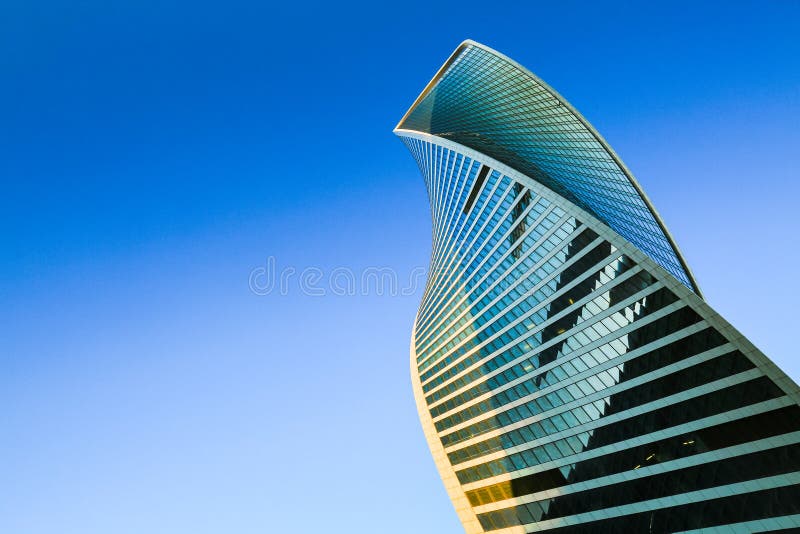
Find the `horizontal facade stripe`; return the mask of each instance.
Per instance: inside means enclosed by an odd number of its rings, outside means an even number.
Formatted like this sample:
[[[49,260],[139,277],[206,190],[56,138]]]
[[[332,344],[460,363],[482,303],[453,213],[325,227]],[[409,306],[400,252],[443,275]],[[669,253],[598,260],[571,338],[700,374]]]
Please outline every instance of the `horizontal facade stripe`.
[[[425,389],[427,385],[426,393],[434,392],[452,381],[450,375],[446,376],[446,380],[440,385],[436,383],[434,388],[429,385],[466,359],[470,358],[483,347],[490,344],[511,328],[516,326],[538,312],[545,311],[547,306],[552,304],[554,300],[566,294],[570,288],[556,292],[545,300],[535,305],[537,306],[510,324],[504,327],[502,331],[483,341],[465,354],[447,365],[440,374],[431,377],[422,385]],[[569,311],[565,309],[559,311],[556,315],[536,325],[523,336],[513,339],[491,353],[483,356],[477,361],[465,369],[469,370],[492,358],[511,347],[529,339],[566,315]],[[621,282],[638,274],[641,270],[637,267],[633,267],[617,279],[609,281],[605,288],[600,287],[590,296],[594,298],[617,285],[616,281]],[[536,345],[536,350],[540,352],[568,338],[573,333],[571,329],[540,345]],[[584,326],[590,326],[606,318],[625,306],[616,305],[615,310],[599,314],[592,318],[591,323],[587,322]],[[579,305],[571,304],[572,309],[580,309]],[[592,299],[585,299],[584,303]],[[612,259],[611,263],[617,260]]]
[[[568,315],[570,311],[579,310],[588,302],[619,285],[638,274],[641,270],[637,267],[633,267],[621,275],[609,281],[578,301],[561,310],[525,333],[525,337],[518,337],[508,342],[495,352],[499,352],[521,340],[532,337],[544,329],[549,325]],[[437,374],[430,377],[427,382],[423,382],[423,388],[437,378],[457,364],[470,357],[473,353],[490,344],[501,336],[538,312],[542,311],[556,299],[569,291],[571,286],[554,293],[544,300],[536,304],[528,311],[505,326],[500,330],[470,349],[470,353],[465,354],[460,358],[449,363]],[[625,306],[618,303],[614,309],[610,309],[591,318],[591,323],[581,324],[582,328],[603,320]],[[568,338],[572,328],[560,334],[561,339]],[[661,287],[655,284],[646,290],[654,288],[652,292]],[[463,346],[467,340],[463,340],[456,348]],[[483,330],[483,328],[472,333],[476,335]],[[492,356],[484,356],[481,361],[489,358]],[[559,341],[554,339],[553,344]],[[499,312],[497,316],[503,316]],[[445,382],[441,385],[445,385],[449,382]],[[437,389],[431,389],[431,393]]]
[[[526,317],[537,312],[552,304],[554,300],[560,298],[580,284],[586,281],[588,277],[599,274],[605,269],[612,267],[614,263],[619,262],[624,260],[624,256],[615,251],[600,260],[580,275],[562,287],[557,289],[550,295],[536,303],[530,313],[526,313]],[[553,276],[548,276],[540,282],[535,284],[524,296],[529,298],[540,293],[545,288],[557,280],[554,279],[564,271],[555,271]],[[425,383],[428,384],[440,377],[448,368],[471,356],[471,353],[466,353],[454,360],[439,364],[442,368],[436,368],[435,375],[431,374]],[[570,263],[569,265],[565,265],[565,269],[573,268],[574,263]],[[526,299],[519,301],[518,305],[526,301]],[[430,370],[425,375],[435,372]],[[445,359],[450,358],[449,354]],[[520,318],[524,321],[524,316]],[[538,326],[546,326],[542,324]]]
[[[581,354],[584,354],[592,349],[631,333],[644,326],[649,325],[685,307],[682,303],[678,302],[667,306],[642,319],[618,330],[601,337],[581,347]],[[525,359],[538,354],[558,344],[569,337],[569,331],[548,342],[543,344],[498,368],[498,371],[504,370]],[[487,361],[495,357],[517,343],[516,341],[499,349],[464,371],[464,373],[481,366]],[[635,303],[638,299],[634,298],[653,294],[659,287],[652,291],[648,289],[630,298],[628,304]],[[603,315],[585,326],[590,326],[610,316],[615,310]],[[549,320],[547,324],[553,324]],[[487,377],[493,376],[487,373]]]
[[[542,522],[525,526],[527,532],[537,532],[557,526],[575,525],[584,522],[615,516],[621,516],[644,511],[659,509],[686,503],[698,502],[728,496],[748,493],[770,488],[777,488],[800,484],[800,472],[795,472],[787,475],[780,475],[696,491],[612,508]]]
[[[520,452],[584,432],[598,429],[640,415],[662,408],[666,407],[732,386],[754,380],[761,377],[757,370],[750,370],[672,395],[587,423],[575,426],[563,431],[553,433],[543,438],[531,441],[517,447],[506,449],[504,454],[499,454],[498,459],[515,452]],[[533,422],[540,421],[548,416],[538,415],[508,426],[498,429],[491,434],[487,434],[449,448],[445,447],[446,452],[451,452],[491,437],[495,437],[506,432],[524,427]],[[566,405],[547,415],[549,416],[562,413],[566,411],[592,402],[604,400],[609,394],[598,392],[571,404],[570,407]],[[460,470],[479,465],[489,460],[490,456],[471,460],[457,466]]]
[[[504,509],[512,505],[529,503],[608,486],[653,475],[666,473],[725,459],[733,458],[747,454],[776,448],[782,446],[800,443],[800,431],[750,442],[723,449],[698,454],[684,458],[634,469],[613,475],[575,484],[570,484],[549,490],[514,498],[508,500],[475,507],[475,512],[479,514]]]
[[[548,303],[555,299],[559,298],[579,284],[585,281],[587,276],[591,276],[592,273],[597,272],[615,262],[620,260],[621,256],[616,253],[612,253],[598,262],[584,274],[576,278],[560,290],[555,291],[551,297],[548,297]],[[519,305],[527,295],[531,295],[538,292],[547,285],[552,283],[555,277],[561,275],[560,271],[547,276],[527,290],[526,294],[518,298],[513,305]],[[583,249],[573,260],[581,259],[591,249],[602,241],[602,238],[597,238]],[[441,402],[448,399],[454,395],[450,393],[444,396],[429,400],[432,408]],[[575,264],[572,260],[565,268],[568,268]],[[514,289],[519,285],[516,283],[508,289]]]
[[[632,358],[620,359],[619,361],[615,358],[594,368],[574,376],[582,378],[586,376],[590,376],[589,371],[598,372],[614,366],[619,363],[624,363]],[[653,294],[661,288],[660,284],[656,284],[646,289],[647,293],[641,292],[629,298],[630,301],[626,307],[627,307]],[[543,392],[548,393],[556,386],[552,386],[541,390],[534,394],[524,397],[528,399],[538,397]],[[490,392],[491,395],[496,395],[513,387],[506,384]],[[572,377],[564,380],[557,385],[560,387],[564,387],[574,382]],[[460,405],[459,408],[466,408],[474,405],[481,401],[469,401],[471,402],[464,405]],[[530,370],[531,375],[541,376],[542,372],[538,369]],[[569,354],[570,358],[556,362],[560,365],[568,361],[573,361],[572,354]],[[449,415],[446,413],[441,416],[433,418],[435,422]],[[514,385],[518,385],[520,383],[515,381]],[[609,363],[612,361],[617,362],[613,364]]]
[[[511,499],[575,484],[589,484],[609,476],[696,455],[721,450],[748,443],[761,442],[760,448],[768,448],[766,440],[800,431],[800,406],[786,406],[756,413],[744,414],[731,420],[717,421],[707,426],[692,424],[695,428],[656,439],[644,440],[640,443],[624,444],[625,448],[609,450],[600,455],[581,458],[585,453],[574,456],[575,461],[558,468],[548,468],[530,474],[470,489],[466,494],[472,506],[477,507],[505,501],[507,507],[516,502]]]
[[[561,413],[572,408],[597,399],[596,395],[603,393],[602,397],[617,394],[662,377],[713,359],[731,352],[731,347],[728,345],[715,348],[700,354],[661,368],[645,375],[624,383],[626,387],[616,386],[607,390],[582,397],[572,402],[537,415],[536,416],[522,421],[526,424],[537,420],[537,416],[544,418],[557,413]],[[576,382],[576,380],[571,382],[556,384],[543,393],[529,396],[507,406],[508,409],[540,397]],[[615,365],[604,365],[605,370],[619,364],[612,360],[606,364],[612,363]],[[596,373],[604,369],[591,368],[585,373]],[[619,413],[622,419],[628,409]],[[584,374],[583,379],[594,375],[592,374]],[[590,398],[595,395],[595,399]],[[501,427],[506,429],[511,427]]]
[[[659,440],[672,438],[709,427],[747,417],[785,408],[794,405],[788,397],[780,397],[728,411],[723,413],[641,435],[577,454],[516,471],[514,471],[479,481],[463,484],[464,491],[473,491],[489,485],[507,481],[580,462],[605,456],[613,453],[643,445]]]
[[[735,385],[759,378],[757,371],[750,370],[671,395],[598,419],[571,427],[565,430],[549,434],[545,437],[529,441],[524,444],[506,449],[504,454],[493,453],[499,458],[516,452],[520,452],[588,431],[593,431],[612,424],[662,408],[676,404]],[[547,418],[587,404],[603,400],[610,395],[602,392],[596,392],[545,414],[539,414],[535,416],[507,426],[499,428],[491,432],[445,449],[450,453],[486,440],[524,427]],[[458,465],[461,470],[479,465],[489,460],[493,456],[487,456],[473,459]],[[615,393],[622,393],[626,389],[619,389]]]

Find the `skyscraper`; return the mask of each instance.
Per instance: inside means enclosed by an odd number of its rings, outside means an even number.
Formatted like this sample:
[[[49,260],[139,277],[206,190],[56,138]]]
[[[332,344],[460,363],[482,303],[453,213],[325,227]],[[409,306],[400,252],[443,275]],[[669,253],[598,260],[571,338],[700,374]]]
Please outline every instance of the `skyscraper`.
[[[706,303],[675,242],[632,174],[594,128],[554,90],[514,61],[476,42],[464,41],[439,70],[394,130],[414,156],[424,177],[432,210],[433,237],[429,276],[412,334],[411,363],[413,388],[424,432],[447,490],[467,533],[576,532],[758,532],[800,527],[800,396],[798,386]]]

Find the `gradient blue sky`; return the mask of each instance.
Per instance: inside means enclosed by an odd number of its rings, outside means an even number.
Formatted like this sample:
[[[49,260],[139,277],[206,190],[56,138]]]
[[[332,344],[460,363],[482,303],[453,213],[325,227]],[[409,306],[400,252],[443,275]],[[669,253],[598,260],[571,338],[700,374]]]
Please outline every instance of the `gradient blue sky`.
[[[321,6],[298,1],[277,7],[255,2],[64,2],[11,0],[0,6],[0,474],[0,532],[22,534],[192,533],[460,533],[419,428],[409,382],[408,339],[420,292],[407,296],[253,295],[247,276],[273,255],[279,267],[392,267],[405,276],[428,260],[430,233],[426,196],[415,163],[390,130],[446,57],[465,37],[484,42],[526,65],[565,96],[596,126],[639,178],[684,252],[709,302],[797,380],[800,376],[796,345],[800,112],[800,2],[609,3],[413,3]]]

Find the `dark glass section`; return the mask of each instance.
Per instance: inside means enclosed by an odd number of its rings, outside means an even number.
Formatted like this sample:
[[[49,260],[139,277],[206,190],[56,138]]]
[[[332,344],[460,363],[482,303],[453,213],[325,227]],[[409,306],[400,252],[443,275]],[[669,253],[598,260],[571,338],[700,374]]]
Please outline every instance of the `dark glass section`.
[[[534,399],[528,403],[501,413],[491,419],[482,421],[441,437],[442,444],[446,446],[452,445],[468,439],[517,422],[531,416],[528,412],[535,411],[539,413],[551,408],[539,406],[539,399]],[[699,316],[690,308],[684,307],[669,314],[653,322],[654,327],[647,330],[652,334],[665,332],[653,338],[644,338],[650,342],[695,323],[699,320]],[[643,386],[639,386],[634,397],[639,403],[648,402],[642,399],[649,398],[644,392]],[[569,401],[560,400],[559,405]],[[437,425],[437,430],[441,430],[439,421]],[[657,398],[650,395],[649,400]],[[607,415],[611,412],[606,411],[602,412]],[[591,417],[595,419],[599,417]]]
[[[607,408],[600,417],[606,417],[618,412],[659,399],[753,368],[753,364],[745,357],[737,351],[710,360],[647,382],[615,395],[617,402],[609,403]],[[456,464],[504,448],[510,448],[521,443],[513,432],[492,440],[500,442],[492,449],[487,449],[485,442],[472,445],[448,454],[451,463]],[[543,424],[547,428],[546,419],[530,426]],[[555,431],[567,430],[555,424]],[[535,438],[537,433],[534,427],[531,431]]]
[[[521,197],[518,203],[513,207],[511,217],[514,224],[509,238],[510,242],[509,244],[512,248],[512,255],[514,259],[519,259],[522,254],[522,247],[516,244],[524,234],[527,229],[526,219],[521,216],[529,205],[531,200],[531,192],[518,183],[514,183],[513,192],[515,197]]]
[[[597,457],[588,459],[568,467],[570,476],[565,476],[561,468],[556,468],[466,492],[467,496],[473,507],[580,482],[686,457],[702,453],[800,430],[800,406],[791,406],[724,423]]]
[[[423,386],[423,390],[427,392],[450,378],[459,374],[465,369],[491,353],[493,349],[489,346],[484,346],[479,348],[451,368],[446,370],[440,375]],[[490,335],[484,333],[482,338],[469,340],[446,357],[441,359],[420,375],[421,382],[427,380],[446,367],[463,356],[470,352]],[[556,291],[547,285],[528,295],[529,298],[507,312],[516,318],[524,310],[537,306],[552,295]],[[494,328],[493,333],[501,328],[500,324],[509,320],[496,315],[498,306],[496,304],[487,311],[479,312],[475,310],[473,321],[476,326],[487,324],[487,328]],[[610,255],[610,244],[603,242],[581,257],[582,261],[587,255],[594,259],[594,263],[584,264],[584,268],[580,273],[576,273],[571,281],[585,274],[586,269],[593,267]],[[587,232],[583,232],[568,244],[571,254],[575,255],[582,250],[592,240],[586,239],[592,235],[587,233],[586,238],[581,237]],[[622,261],[623,265],[623,272],[628,270],[633,264],[626,256]],[[495,274],[483,282],[488,285],[494,282],[501,274],[495,270]],[[522,282],[522,290],[534,288],[534,283]],[[569,260],[558,261],[557,267],[568,262]],[[588,276],[599,276],[602,270]],[[575,221],[576,228],[581,225],[579,221]],[[501,304],[509,305],[513,299]],[[479,302],[483,307],[483,297]],[[436,400],[433,395],[427,398]],[[516,294],[516,299],[523,294]]]
[[[526,373],[530,373],[530,379],[512,388],[501,392],[487,400],[454,413],[436,423],[436,428],[440,432],[458,424],[478,416],[490,410],[495,410],[522,397],[532,394],[546,387],[557,384],[567,378],[569,374],[575,375],[579,370],[570,364],[565,364],[555,368],[537,373],[526,369],[531,369],[530,363],[525,362],[517,366],[523,373],[517,375],[518,370],[514,368],[506,371],[503,375],[511,380],[503,380],[503,384],[513,380]],[[647,296],[646,302],[654,304],[647,306],[640,306],[641,310],[636,318],[643,316],[645,308],[647,312],[657,311],[664,303],[672,303],[663,296],[668,290],[660,289]],[[562,404],[556,392],[546,394],[550,402],[554,402],[558,405]],[[637,291],[638,283],[633,279],[627,289],[631,294]],[[571,373],[564,370],[565,367],[570,369]],[[494,379],[488,382],[496,382],[500,381]],[[548,355],[553,358],[557,353]],[[545,356],[539,355],[540,361]],[[555,345],[559,348],[562,344]]]
[[[722,356],[645,383],[638,386],[612,396],[612,400],[609,404],[609,408],[603,415],[608,416],[659,399],[753,368],[753,364],[738,351]]]
[[[594,429],[583,433],[510,455],[504,458],[462,470],[456,473],[460,482],[464,484],[554,460],[628,439],[753,404],[782,396],[784,392],[766,377],[761,377],[754,380],[738,384]]]
[[[771,381],[765,377],[760,377],[754,380],[739,384],[698,397],[623,420],[615,424],[596,429],[588,448],[595,448],[633,437],[647,431],[648,433],[719,413],[782,396],[783,392]]]
[[[638,356],[646,365],[641,365],[637,362],[629,361],[621,365],[620,376],[623,381],[638,377],[645,373],[706,351],[723,344],[726,340],[715,330],[708,328]],[[461,449],[450,454],[450,461],[456,464],[464,461],[473,453],[475,457],[525,442],[536,437],[531,431],[524,427],[480,443],[476,453],[474,450]],[[572,439],[572,448],[577,452],[583,451],[583,445],[577,439]],[[630,373],[628,369],[635,369]],[[571,390],[575,392],[574,385]],[[524,384],[530,385],[531,381]]]
[[[479,515],[479,519],[486,530],[568,516],[673,495],[797,471],[800,467],[800,445],[793,444],[677,470],[570,494],[547,500],[534,502],[511,508]]]
[[[500,375],[495,376],[472,387],[434,407],[430,411],[432,418],[443,414],[483,394],[500,387],[509,381],[529,373],[528,369],[532,364],[528,359],[515,365]],[[589,229],[584,229],[569,245],[579,252],[596,239],[598,235]],[[451,386],[446,386],[440,390],[433,393],[425,398],[428,404],[435,402],[455,390],[454,388],[463,386],[466,382],[459,379],[453,382]],[[522,284],[508,293],[499,304],[507,307],[516,298],[525,293],[527,286],[534,286],[533,281],[529,284]],[[493,361],[500,360],[506,363],[522,354],[509,350],[497,356]],[[496,296],[499,290],[493,290],[490,294],[482,298],[478,305],[481,310]],[[608,244],[604,242],[590,250],[587,254],[599,254]],[[483,313],[474,320],[478,321],[484,319]],[[599,257],[594,265],[598,263],[608,255]]]
[[[687,530],[704,528],[796,514],[800,512],[800,486],[792,485],[783,487],[758,491],[727,497],[718,498],[645,512],[547,530],[554,534],[602,534],[641,533],[664,534]],[[795,532],[799,529],[786,529],[779,532]]]
[[[485,181],[488,174],[491,169],[488,166],[484,165],[481,167],[477,177],[474,183],[471,191],[463,208],[463,213],[468,213],[472,206]]]
[[[600,278],[599,273],[594,276],[586,278],[571,289],[554,300],[548,308],[548,318],[556,316],[574,303],[588,295],[595,289]],[[564,270],[560,276],[557,290],[561,290],[578,278],[595,264],[599,260],[611,253],[611,244],[597,250],[598,258],[585,256]],[[582,308],[577,308],[553,323],[544,328],[541,335],[542,344],[546,344],[553,339],[575,325],[582,312]],[[561,351],[566,340],[551,346],[542,351],[539,360],[539,365],[544,366],[556,360],[557,356]],[[652,284],[653,280],[648,272],[647,276],[630,278],[625,284],[632,294]],[[624,263],[615,273],[615,277],[620,276],[632,266],[628,263]],[[537,387],[540,387],[545,374],[539,374],[535,379]],[[571,247],[568,251],[568,257],[579,251]],[[617,303],[612,297],[611,306]]]

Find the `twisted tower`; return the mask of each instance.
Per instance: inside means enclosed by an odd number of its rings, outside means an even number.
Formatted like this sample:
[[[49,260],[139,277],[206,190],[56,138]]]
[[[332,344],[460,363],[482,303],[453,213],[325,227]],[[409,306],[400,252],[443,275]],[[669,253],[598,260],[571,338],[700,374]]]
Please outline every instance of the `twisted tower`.
[[[467,533],[582,532],[759,532],[800,526],[800,389],[781,370],[706,304],[686,263],[655,209],[624,164],[591,125],[555,91],[514,61],[476,42],[464,41],[435,75],[394,130],[414,156],[424,177],[432,210],[433,242],[429,275],[412,334],[411,361],[413,387],[423,428],[444,483]]]

